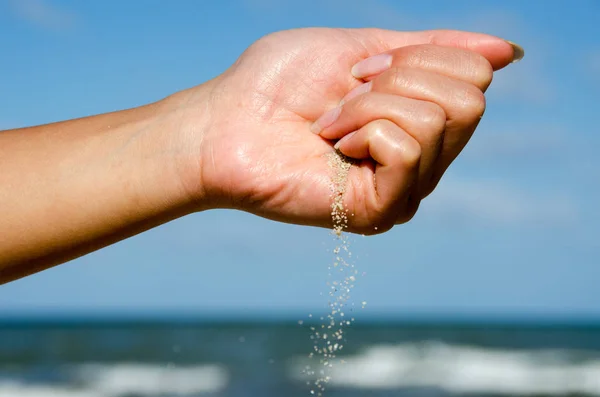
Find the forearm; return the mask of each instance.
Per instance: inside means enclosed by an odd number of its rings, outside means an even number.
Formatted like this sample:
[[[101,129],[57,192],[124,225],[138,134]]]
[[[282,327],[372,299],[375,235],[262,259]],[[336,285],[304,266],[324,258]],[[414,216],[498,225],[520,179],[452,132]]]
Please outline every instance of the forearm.
[[[188,194],[178,175],[177,148],[173,131],[177,116],[176,101],[168,101],[125,111],[36,127],[0,132],[0,207],[1,211],[0,234],[0,284],[22,277],[77,257],[185,214],[192,210]]]

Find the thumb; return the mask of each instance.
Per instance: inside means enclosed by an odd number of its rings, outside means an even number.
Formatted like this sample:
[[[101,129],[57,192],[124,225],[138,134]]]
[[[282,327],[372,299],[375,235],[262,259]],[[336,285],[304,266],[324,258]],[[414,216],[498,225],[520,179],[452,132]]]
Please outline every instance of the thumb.
[[[486,34],[452,30],[432,30],[408,32],[402,32],[389,30],[375,29],[360,29],[367,37],[375,38],[389,48],[385,50],[412,45],[429,44],[459,48],[476,52],[485,57],[490,63],[495,71],[523,58],[524,52],[522,47],[514,43],[495,36]]]

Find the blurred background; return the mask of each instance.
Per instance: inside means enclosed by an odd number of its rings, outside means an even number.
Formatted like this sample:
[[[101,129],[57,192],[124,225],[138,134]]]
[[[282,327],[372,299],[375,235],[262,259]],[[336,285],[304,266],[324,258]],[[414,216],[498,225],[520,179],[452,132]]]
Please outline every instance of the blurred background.
[[[330,372],[327,396],[600,396],[600,210],[600,135],[598,129],[600,73],[600,1],[492,1],[306,0],[136,1],[0,0],[0,130],[73,118],[142,105],[214,77],[230,66],[246,47],[267,33],[300,26],[375,27],[403,30],[446,28],[487,32],[517,42],[526,49],[525,60],[497,73],[488,94],[488,109],[475,137],[412,222],[378,237],[350,237],[354,265],[359,272],[349,308],[356,320],[345,332],[344,348]],[[311,395],[311,378],[302,372],[313,346],[310,330],[327,311],[327,269],[333,259],[334,238],[327,230],[279,224],[234,211],[212,211],[191,215],[59,267],[0,287],[0,396],[63,397],[198,396],[226,397]]]

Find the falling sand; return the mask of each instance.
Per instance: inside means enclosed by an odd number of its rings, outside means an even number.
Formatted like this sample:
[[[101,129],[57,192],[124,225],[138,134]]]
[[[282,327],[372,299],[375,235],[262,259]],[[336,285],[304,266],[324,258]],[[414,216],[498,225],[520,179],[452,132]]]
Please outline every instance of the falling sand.
[[[306,374],[316,379],[308,384],[313,386],[310,391],[311,395],[323,396],[326,384],[330,381],[329,371],[336,362],[336,353],[343,349],[344,337],[344,327],[351,325],[355,318],[346,315],[350,293],[353,288],[358,272],[350,260],[351,256],[348,237],[344,232],[348,225],[348,211],[344,205],[344,197],[346,190],[348,175],[353,161],[336,150],[328,155],[328,163],[332,173],[331,188],[331,211],[333,235],[335,239],[334,258],[332,265],[328,266],[329,274],[329,279],[327,283],[329,300],[328,305],[330,311],[326,317],[320,317],[321,325],[317,327],[311,326],[314,351],[308,356],[312,358],[319,357],[319,368],[306,367]],[[353,311],[352,304],[349,310]]]
[[[328,154],[328,164],[333,174],[331,187],[332,191],[332,196],[331,213],[333,226],[333,230],[337,237],[341,237],[344,229],[346,229],[348,224],[347,211],[344,206],[344,197],[349,171],[352,165],[352,160],[337,151]]]

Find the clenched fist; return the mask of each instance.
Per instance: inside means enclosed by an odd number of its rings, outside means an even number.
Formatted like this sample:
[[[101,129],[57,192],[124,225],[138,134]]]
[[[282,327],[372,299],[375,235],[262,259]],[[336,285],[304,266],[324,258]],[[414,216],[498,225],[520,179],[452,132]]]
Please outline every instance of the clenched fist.
[[[519,48],[503,40],[485,35],[452,31],[436,31],[404,33],[371,29],[300,29],[272,34],[252,45],[229,70],[211,82],[182,94],[184,141],[188,147],[184,180],[201,208],[235,208],[280,221],[331,227],[331,174],[326,155],[336,149],[348,157],[360,160],[350,169],[344,202],[349,214],[349,231],[371,234],[383,231],[412,218],[420,201],[432,191],[447,168],[469,140],[485,110],[484,92],[492,80],[493,71],[520,57]],[[206,100],[199,91],[208,92]]]

